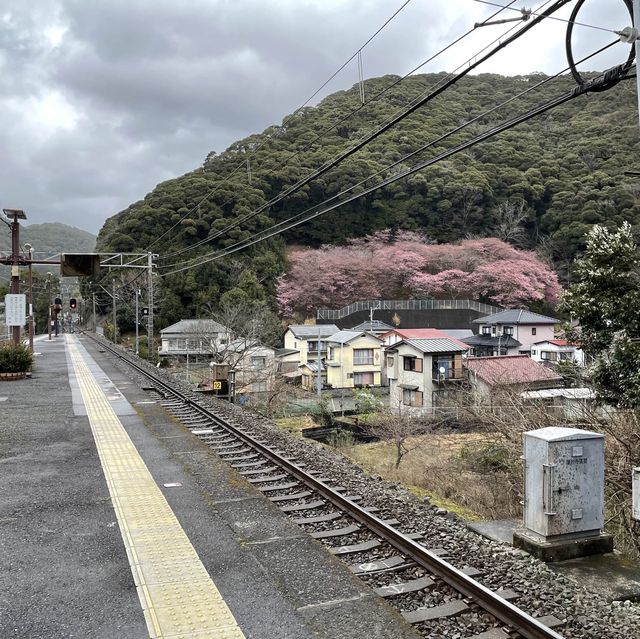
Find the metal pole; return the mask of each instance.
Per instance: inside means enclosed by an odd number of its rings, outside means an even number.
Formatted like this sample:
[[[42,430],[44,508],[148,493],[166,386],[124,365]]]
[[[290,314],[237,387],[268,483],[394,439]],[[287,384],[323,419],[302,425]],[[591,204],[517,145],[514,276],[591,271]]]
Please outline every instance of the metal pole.
[[[12,248],[12,260],[11,277],[10,290],[11,294],[20,294],[19,263],[19,224],[17,215],[15,215],[11,224]],[[20,343],[21,326],[13,326],[12,329],[13,340],[16,345]]]
[[[154,320],[154,303],[153,280],[153,255],[150,251],[148,254],[148,302],[148,361],[153,362],[153,336],[154,328],[153,324]]]
[[[633,0],[633,24],[635,28],[640,30],[640,0]],[[637,86],[637,95],[639,111],[639,120],[640,118],[640,77],[636,70]],[[640,41],[636,41],[635,45],[636,47],[636,68],[637,70],[638,52],[638,48],[640,45]]]
[[[116,303],[116,284],[114,279],[112,285],[112,300],[113,322],[113,342],[117,344],[117,326]]]
[[[136,288],[135,297],[135,354],[139,356],[139,298],[140,290]]]
[[[321,335],[320,330],[320,325],[318,325],[318,332],[317,355],[317,395],[320,400],[321,396],[322,386],[321,369],[321,354],[320,339]]]
[[[32,271],[33,249],[30,245],[29,248],[29,260],[30,258],[29,267],[29,295],[28,299],[29,307],[29,344],[30,352],[33,353],[34,349],[34,333],[33,300],[33,286]]]
[[[51,330],[52,316],[52,288],[51,275],[49,272],[47,275],[48,305],[48,340],[50,341],[52,338]]]
[[[95,292],[92,292],[93,312],[93,331],[96,332],[97,325],[96,310],[96,299]]]

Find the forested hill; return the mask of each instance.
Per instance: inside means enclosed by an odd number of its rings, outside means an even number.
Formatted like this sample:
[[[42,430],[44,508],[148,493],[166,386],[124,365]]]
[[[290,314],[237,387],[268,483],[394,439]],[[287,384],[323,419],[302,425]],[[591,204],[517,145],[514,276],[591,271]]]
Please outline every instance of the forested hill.
[[[48,253],[52,255],[65,252],[93,252],[96,244],[96,236],[88,232],[75,227],[60,223],[28,224],[21,224],[20,244],[30,243],[38,255]],[[0,250],[11,251],[11,241],[9,236],[0,238]]]
[[[285,244],[308,245],[335,244],[382,229],[416,229],[438,242],[456,241],[468,236],[497,236],[523,247],[542,247],[562,273],[582,245],[584,233],[595,223],[616,224],[626,219],[638,227],[640,180],[623,177],[624,170],[638,170],[638,123],[634,83],[625,82],[606,92],[583,96],[409,177],[290,231],[280,239],[272,239],[219,261],[165,278],[164,314],[184,313],[184,304],[197,314],[204,303],[233,288],[233,294],[270,298],[276,276],[283,271]],[[511,77],[484,75],[467,77],[319,179],[238,228],[217,236],[230,222],[257,207],[340,152],[446,77],[442,74],[426,74],[408,78],[348,119],[344,117],[360,105],[358,87],[331,95],[317,106],[286,117],[282,124],[232,144],[223,154],[210,153],[201,167],[181,177],[159,184],[148,196],[108,220],[98,236],[99,248],[126,251],[144,249],[164,233],[169,231],[152,249],[159,254],[160,272],[171,270],[168,264],[184,264],[187,258],[231,245],[274,223],[318,204],[503,101],[542,81],[543,75]],[[573,87],[569,76],[551,81],[388,172],[378,178],[415,164]],[[371,98],[398,79],[387,76],[365,81],[365,94]],[[216,234],[209,244],[171,258],[162,256]],[[235,169],[250,158],[250,182],[246,169]],[[179,223],[185,213],[195,211]]]

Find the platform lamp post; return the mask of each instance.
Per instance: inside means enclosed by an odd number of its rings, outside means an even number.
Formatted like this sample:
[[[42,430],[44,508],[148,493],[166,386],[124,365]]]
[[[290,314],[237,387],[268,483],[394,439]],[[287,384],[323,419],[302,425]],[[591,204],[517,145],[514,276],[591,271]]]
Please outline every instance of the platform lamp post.
[[[29,252],[28,277],[28,303],[29,313],[28,317],[29,337],[29,344],[30,352],[33,353],[34,349],[34,325],[33,302],[33,284],[32,273],[33,251],[33,246],[29,243],[25,243],[24,248]]]
[[[10,224],[12,243],[12,256],[10,294],[19,294],[20,290],[19,268],[20,258],[19,252],[20,252],[19,234],[20,226],[18,220],[26,219],[26,215],[24,211],[20,209],[12,209],[4,208],[3,213],[8,219],[12,220]],[[21,326],[12,326],[13,340],[15,344],[20,344]]]

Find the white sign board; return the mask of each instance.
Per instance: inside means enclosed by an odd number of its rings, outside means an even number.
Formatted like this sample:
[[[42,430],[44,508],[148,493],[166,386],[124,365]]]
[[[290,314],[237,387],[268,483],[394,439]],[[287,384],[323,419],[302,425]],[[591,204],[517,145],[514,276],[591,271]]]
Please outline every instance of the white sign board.
[[[632,475],[632,517],[640,522],[640,467],[634,469]]]
[[[26,296],[23,294],[6,294],[5,298],[6,326],[24,326],[26,322]]]

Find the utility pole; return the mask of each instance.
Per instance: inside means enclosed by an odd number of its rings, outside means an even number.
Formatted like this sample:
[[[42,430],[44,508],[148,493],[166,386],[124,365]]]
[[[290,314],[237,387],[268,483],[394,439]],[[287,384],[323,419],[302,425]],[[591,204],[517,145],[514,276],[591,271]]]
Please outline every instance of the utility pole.
[[[148,271],[147,275],[148,281],[148,359],[149,363],[153,361],[153,336],[154,328],[153,324],[154,320],[154,303],[153,280],[153,255],[150,251],[147,256],[148,258],[147,267]]]
[[[318,325],[318,332],[317,355],[317,395],[319,400],[321,399],[322,389],[321,364],[321,345],[320,347],[321,332],[320,325]]]
[[[112,283],[112,299],[113,321],[113,342],[117,345],[117,327],[116,304],[116,284],[114,279]]]
[[[640,0],[633,0],[632,9],[633,7],[633,23],[635,30],[636,61],[637,96],[639,113],[639,120],[640,118],[640,75],[638,75],[638,59],[640,56],[638,56],[638,50],[639,44],[637,38],[640,31]]]
[[[32,263],[33,257],[33,247],[27,242],[24,247],[27,248],[29,254],[28,277],[28,285],[29,289],[28,298],[28,307],[29,311],[28,315],[29,319],[29,344],[30,352],[33,353],[34,349],[33,343],[34,337],[33,295]]]
[[[139,354],[139,301],[140,289],[136,288],[135,297],[135,353],[137,357]]]
[[[11,231],[12,245],[10,294],[19,294],[20,290],[19,267],[20,259],[19,250],[20,252],[19,233],[20,228],[18,219],[26,219],[26,215],[23,210],[15,209],[3,209],[4,214],[13,221],[9,224]],[[20,343],[21,326],[13,326],[12,329],[13,340],[16,345]]]
[[[95,334],[97,326],[96,313],[96,296],[95,292],[96,291],[92,292],[93,314],[93,330]]]

